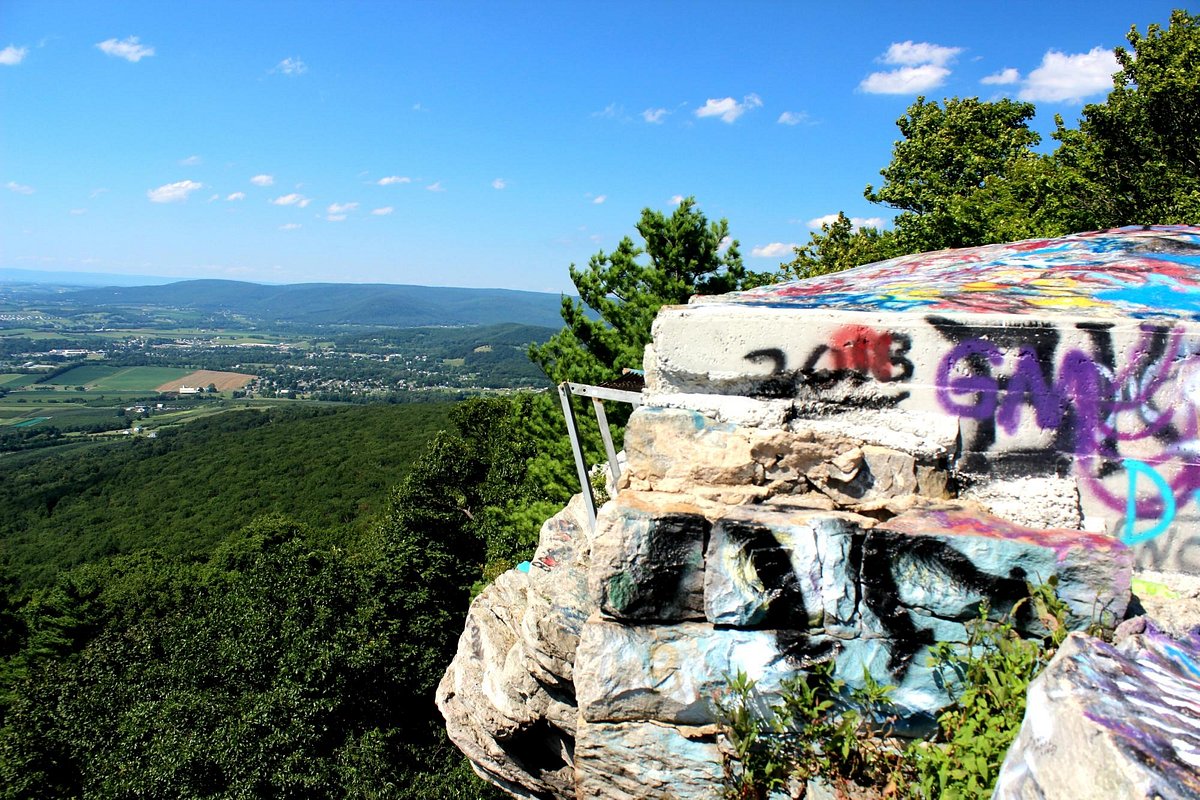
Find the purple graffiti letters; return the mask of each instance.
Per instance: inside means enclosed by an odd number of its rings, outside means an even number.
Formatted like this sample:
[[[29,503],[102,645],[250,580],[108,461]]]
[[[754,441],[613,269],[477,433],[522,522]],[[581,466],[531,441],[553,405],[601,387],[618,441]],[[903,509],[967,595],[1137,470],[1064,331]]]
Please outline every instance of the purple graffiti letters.
[[[998,382],[989,371],[983,374],[978,373],[963,377],[951,377],[961,361],[977,365],[983,356],[989,366],[998,367],[1003,364],[1003,356],[999,347],[993,343],[982,339],[968,339],[956,345],[942,360],[937,375],[937,392],[939,401],[948,412],[972,419],[984,419],[992,417],[997,407]],[[970,402],[959,402],[958,397],[975,395]]]
[[[1033,407],[1038,426],[1044,429],[1056,428],[1062,423],[1064,412],[1064,394],[1059,386],[1050,386],[1043,374],[1037,353],[1032,347],[1023,346],[1019,350],[1015,370],[1008,381],[996,420],[1007,433],[1013,433],[1019,427],[1021,408],[1027,403]]]

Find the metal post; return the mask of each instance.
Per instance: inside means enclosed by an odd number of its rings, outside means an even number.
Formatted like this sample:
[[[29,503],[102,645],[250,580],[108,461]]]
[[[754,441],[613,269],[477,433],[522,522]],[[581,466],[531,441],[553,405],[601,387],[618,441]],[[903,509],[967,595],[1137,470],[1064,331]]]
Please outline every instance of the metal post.
[[[602,398],[593,396],[591,399],[597,421],[608,459],[609,469],[614,485],[614,491],[621,473],[609,426],[607,420]]]
[[[557,386],[569,435],[579,478],[591,526],[595,528],[597,515],[595,502],[583,453],[577,425],[570,399],[570,388],[565,382]]]

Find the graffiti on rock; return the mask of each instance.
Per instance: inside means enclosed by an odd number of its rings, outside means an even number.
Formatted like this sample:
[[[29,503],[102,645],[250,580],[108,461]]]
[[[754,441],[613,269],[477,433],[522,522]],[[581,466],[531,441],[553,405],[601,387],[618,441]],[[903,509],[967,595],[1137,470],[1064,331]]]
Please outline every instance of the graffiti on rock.
[[[1144,323],[1124,356],[1118,359],[1110,326],[1083,323],[1076,326],[1090,342],[1090,351],[1075,346],[1058,355],[1060,335],[1052,326],[1041,326],[1032,337],[1028,328],[1016,329],[1019,339],[1008,344],[990,328],[988,339],[978,336],[978,330],[940,318],[928,319],[953,345],[940,361],[936,374],[937,400],[944,411],[979,423],[966,447],[972,452],[987,452],[1002,434],[1015,437],[1025,428],[1054,432],[1054,450],[1072,456],[1080,486],[1112,511],[1126,513],[1122,537],[1128,545],[1149,541],[1168,530],[1179,508],[1195,499],[1200,487],[1200,420],[1196,411],[1200,400],[1200,353],[1194,352],[1182,328]],[[1124,471],[1126,481],[1112,479]]]
[[[832,332],[827,341],[806,351],[799,369],[789,369],[788,355],[780,348],[754,349],[743,357],[754,364],[770,364],[771,372],[755,389],[754,394],[765,397],[791,397],[796,395],[800,386],[826,388],[843,383],[861,384],[871,380],[881,383],[906,382],[913,376],[914,366],[908,355],[912,345],[912,336],[902,332],[882,331],[863,325],[845,325]],[[887,398],[888,404],[896,404],[908,397],[906,392]]]
[[[837,273],[699,300],[701,304],[881,311],[953,312],[1037,315],[1050,310],[1068,311],[1078,316],[1108,318],[1119,315],[1148,319],[1200,320],[1200,229],[1186,226],[1139,226],[1047,239],[903,256]]]

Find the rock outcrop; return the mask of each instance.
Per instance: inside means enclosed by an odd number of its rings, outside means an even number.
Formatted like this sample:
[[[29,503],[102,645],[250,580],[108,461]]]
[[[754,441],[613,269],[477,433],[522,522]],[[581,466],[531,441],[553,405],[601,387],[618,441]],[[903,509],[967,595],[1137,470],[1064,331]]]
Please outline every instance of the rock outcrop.
[[[1030,685],[1026,715],[1019,736],[1005,759],[993,798],[997,800],[1110,800],[1116,798],[1155,800],[1192,800],[1200,796],[1200,637],[1196,633],[1175,639],[1146,624],[1141,631],[1114,645],[1078,634],[1071,634],[1047,668]]]
[[[910,731],[922,730],[949,698],[926,658],[936,641],[964,647],[968,623],[985,606],[993,617],[1010,614],[1023,635],[1045,633],[1024,599],[1032,585],[1055,579],[1073,628],[1120,622],[1129,603],[1131,564],[1185,570],[1196,560],[1195,498],[1200,496],[1200,416],[1197,412],[1200,348],[1189,307],[1139,290],[1162,279],[1185,291],[1200,291],[1200,229],[1155,227],[910,257],[831,276],[661,310],[646,358],[646,392],[625,433],[626,465],[616,497],[602,508],[593,531],[578,499],[545,525],[530,568],[505,574],[474,601],[457,655],[437,693],[451,736],[483,774],[518,796],[544,798],[695,798],[716,796],[722,772],[715,700],[731,674],[745,672],[769,698],[783,679],[827,660],[850,687],[871,679],[897,687],[891,696]]]

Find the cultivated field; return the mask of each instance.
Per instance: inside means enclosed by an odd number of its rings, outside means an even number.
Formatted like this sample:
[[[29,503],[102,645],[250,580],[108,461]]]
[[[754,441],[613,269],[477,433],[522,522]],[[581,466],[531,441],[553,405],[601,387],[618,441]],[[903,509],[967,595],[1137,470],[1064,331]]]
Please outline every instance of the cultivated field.
[[[158,392],[177,392],[183,386],[204,388],[212,383],[218,391],[226,391],[240,389],[256,377],[250,374],[207,370],[200,370],[187,374],[156,387]]]
[[[64,386],[83,386],[91,390],[102,391],[123,391],[146,392],[155,391],[157,386],[165,382],[178,379],[188,374],[188,370],[179,368],[142,366],[132,367],[116,367],[94,364],[86,364],[69,370],[46,382],[45,385]]]

